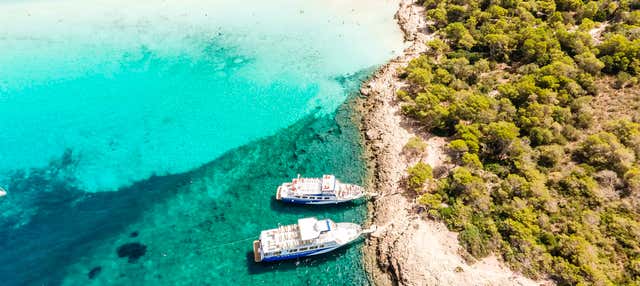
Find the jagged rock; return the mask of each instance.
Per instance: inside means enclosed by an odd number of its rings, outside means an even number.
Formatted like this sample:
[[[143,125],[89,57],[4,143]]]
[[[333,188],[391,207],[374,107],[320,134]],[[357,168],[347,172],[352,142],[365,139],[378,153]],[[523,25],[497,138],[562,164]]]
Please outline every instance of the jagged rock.
[[[374,140],[379,139],[380,135],[376,130],[369,130],[364,134],[366,134],[366,138],[370,140]]]

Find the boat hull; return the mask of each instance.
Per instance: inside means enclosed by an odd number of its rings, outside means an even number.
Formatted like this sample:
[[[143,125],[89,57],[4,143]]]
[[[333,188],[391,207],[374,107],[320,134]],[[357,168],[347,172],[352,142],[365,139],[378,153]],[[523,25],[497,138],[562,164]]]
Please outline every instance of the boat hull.
[[[338,246],[334,247],[316,250],[304,252],[277,256],[268,257],[264,257],[261,261],[266,262],[272,262],[286,260],[296,259],[311,256],[323,254],[334,250],[341,247],[342,246]]]
[[[355,185],[342,183],[332,175],[325,175],[321,178],[295,178],[290,182],[281,184],[277,189],[275,199],[289,203],[309,205],[320,205],[337,204],[355,200],[362,198],[366,194],[363,187]]]
[[[280,200],[284,202],[296,204],[314,205],[318,205],[337,204],[352,201],[359,198],[340,200],[333,199],[325,200],[319,200],[305,199],[297,198],[285,197],[281,197]]]
[[[319,221],[323,225],[325,221],[327,225],[327,231],[335,232],[329,241],[318,242],[325,248],[315,249],[307,249],[306,251],[289,253],[284,254],[281,252],[286,252],[289,250],[297,251],[297,248],[290,248],[270,247],[271,254],[277,250],[279,255],[268,256],[264,256],[262,245],[264,239],[266,245],[271,245],[275,242],[270,238],[278,233],[273,231],[284,230],[279,234],[285,234],[293,225],[283,226],[276,229],[268,230],[261,232],[261,239],[254,241],[253,246],[255,262],[268,262],[295,259],[327,253],[351,243],[359,238],[362,232],[361,226],[357,224],[347,222],[335,223],[329,220]],[[299,239],[302,239],[309,229],[305,229],[312,225],[304,225],[300,218],[298,225],[303,225],[305,228],[300,228],[300,235]],[[306,218],[306,220],[312,220],[313,228],[317,230],[318,222],[315,218]],[[308,244],[298,244],[302,247],[311,247],[319,245],[313,242]],[[331,228],[330,223],[333,225]],[[328,244],[324,243],[331,242]]]

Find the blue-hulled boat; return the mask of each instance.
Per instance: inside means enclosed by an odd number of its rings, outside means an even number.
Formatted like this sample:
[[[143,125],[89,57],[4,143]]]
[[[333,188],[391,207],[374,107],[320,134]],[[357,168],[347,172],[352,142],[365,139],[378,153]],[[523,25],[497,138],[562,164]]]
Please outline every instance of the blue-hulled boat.
[[[323,178],[302,178],[299,176],[290,182],[284,183],[277,188],[276,199],[291,203],[304,204],[335,204],[350,201],[361,198],[365,195],[365,189],[356,185],[343,183],[336,179],[334,175],[323,175]]]
[[[319,220],[314,217],[298,219],[297,224],[287,225],[272,229],[262,231],[259,240],[253,241],[254,260],[257,262],[266,262],[297,258],[316,255],[326,253],[348,244],[357,239],[360,235],[372,232],[374,228],[371,230],[363,230],[360,225],[352,223],[336,223],[329,219],[325,219]]]

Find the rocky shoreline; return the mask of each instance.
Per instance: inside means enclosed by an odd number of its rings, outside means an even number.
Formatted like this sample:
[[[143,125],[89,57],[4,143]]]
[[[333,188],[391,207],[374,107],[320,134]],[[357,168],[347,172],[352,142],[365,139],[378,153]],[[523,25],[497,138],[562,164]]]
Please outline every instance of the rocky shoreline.
[[[398,76],[409,61],[417,57],[428,48],[426,43],[434,36],[428,33],[424,7],[415,4],[413,0],[400,0],[396,18],[406,42],[406,47],[402,55],[392,60],[377,71],[371,79],[363,84],[360,91],[363,96],[355,102],[355,110],[361,114],[360,128],[364,138],[365,156],[369,164],[368,187],[381,195],[368,205],[370,222],[380,228],[367,242],[364,248],[365,267],[374,285],[532,285],[549,284],[549,281],[539,282],[533,281],[509,270],[497,258],[492,256],[468,265],[460,254],[465,253],[459,246],[456,233],[450,232],[443,223],[421,218],[416,209],[413,197],[404,191],[402,183],[406,168],[420,159],[435,168],[447,168],[445,151],[446,139],[435,137],[412,128],[412,123],[401,115],[395,92],[407,85]],[[413,136],[423,137],[429,146],[425,155],[420,158],[411,158],[404,155],[402,150],[408,139]]]

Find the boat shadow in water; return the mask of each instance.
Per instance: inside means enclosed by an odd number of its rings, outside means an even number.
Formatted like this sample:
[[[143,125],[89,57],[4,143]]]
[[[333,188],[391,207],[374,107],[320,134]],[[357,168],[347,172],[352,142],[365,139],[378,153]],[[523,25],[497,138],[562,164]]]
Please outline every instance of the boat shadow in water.
[[[2,285],[60,285],[68,277],[87,279],[87,271],[99,265],[90,263],[86,271],[78,274],[72,266],[113,240],[124,237],[129,241],[131,226],[137,230],[146,226],[144,217],[163,218],[167,216],[154,210],[184,197],[187,203],[175,213],[189,217],[195,212],[204,221],[201,234],[213,234],[228,225],[244,223],[249,219],[255,226],[255,237],[259,235],[258,230],[276,226],[278,222],[294,222],[297,218],[313,216],[332,217],[338,221],[357,221],[362,219],[365,210],[357,210],[360,202],[321,206],[311,206],[287,204],[275,200],[270,192],[261,191],[270,186],[275,186],[296,172],[319,174],[329,171],[337,173],[351,181],[356,181],[363,176],[363,169],[347,165],[360,155],[355,151],[346,151],[353,140],[349,132],[358,132],[339,125],[350,120],[347,114],[338,112],[336,118],[308,116],[275,135],[252,142],[229,151],[209,163],[182,173],[149,177],[121,187],[117,191],[88,193],[77,187],[75,172],[80,157],[69,150],[46,166],[27,170],[14,170],[6,177],[11,195],[0,200],[0,266],[0,277],[4,278]],[[353,255],[351,245],[327,254],[303,259],[276,263],[254,264],[252,253],[247,254],[248,272],[254,274],[276,270],[286,271],[334,261],[342,256]],[[204,240],[191,242],[191,227],[174,232],[176,222],[153,231],[167,233],[173,246],[179,244],[194,248]],[[148,246],[151,254],[157,245],[165,245],[141,236],[134,241]],[[319,166],[313,163],[328,154],[334,154],[340,150],[345,152],[330,158],[332,163]],[[230,215],[229,209],[245,210],[252,215]],[[273,215],[262,216],[261,206],[266,208],[267,199]],[[211,188],[215,178],[226,183],[222,188]],[[117,261],[121,259],[116,255],[117,245],[113,245],[110,257]],[[207,262],[190,261],[202,269],[208,269]],[[104,268],[100,276],[105,277],[108,269]],[[241,263],[236,270],[244,271]],[[188,258],[188,253],[178,252]],[[249,206],[256,201],[255,208]],[[144,263],[144,256],[138,264]]]
[[[250,275],[256,275],[276,271],[285,272],[294,271],[302,267],[314,267],[322,264],[340,259],[347,254],[348,251],[358,243],[360,243],[359,239],[354,242],[330,252],[318,255],[295,259],[270,262],[255,262],[253,252],[246,252],[246,258],[247,270]]]

